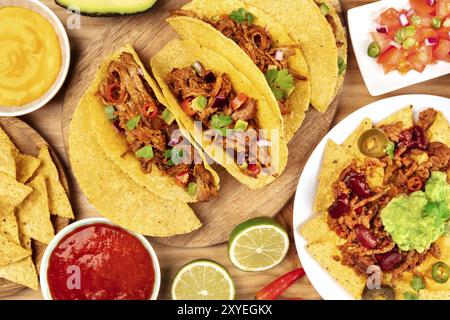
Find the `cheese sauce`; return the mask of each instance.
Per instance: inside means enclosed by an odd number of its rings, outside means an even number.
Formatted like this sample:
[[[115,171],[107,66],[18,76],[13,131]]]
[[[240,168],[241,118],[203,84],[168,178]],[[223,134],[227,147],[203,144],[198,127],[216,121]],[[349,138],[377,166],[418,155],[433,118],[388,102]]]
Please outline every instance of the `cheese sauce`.
[[[0,9],[0,106],[22,106],[39,98],[45,94],[57,79],[62,63],[62,54],[59,39],[51,24],[41,15],[28,9],[17,7],[5,7]]]

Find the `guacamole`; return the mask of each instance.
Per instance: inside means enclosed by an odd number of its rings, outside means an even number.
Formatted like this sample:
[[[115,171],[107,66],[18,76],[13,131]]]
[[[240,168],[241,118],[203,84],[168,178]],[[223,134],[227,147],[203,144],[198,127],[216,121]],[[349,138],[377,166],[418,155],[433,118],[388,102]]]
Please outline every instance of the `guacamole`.
[[[450,216],[450,186],[446,181],[446,174],[442,172],[433,172],[426,184],[425,191],[418,191],[413,193],[408,196],[404,195],[392,199],[388,204],[381,212],[382,221],[385,229],[391,236],[400,249],[404,251],[415,250],[421,253],[428,249],[432,243],[445,233],[447,221]]]

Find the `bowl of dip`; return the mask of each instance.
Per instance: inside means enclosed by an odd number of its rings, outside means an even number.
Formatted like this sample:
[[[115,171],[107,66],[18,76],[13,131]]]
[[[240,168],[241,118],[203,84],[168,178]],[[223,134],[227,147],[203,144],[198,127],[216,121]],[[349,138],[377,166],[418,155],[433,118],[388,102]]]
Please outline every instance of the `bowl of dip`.
[[[88,218],[73,223],[61,230],[52,240],[45,250],[40,267],[40,285],[44,299],[49,300],[156,300],[159,292],[161,279],[159,263],[154,249],[144,236],[129,231],[112,223],[104,218]]]
[[[20,116],[35,111],[48,103],[58,92],[66,79],[70,63],[70,44],[67,34],[63,25],[56,15],[46,6],[37,0],[0,0],[0,116]]]

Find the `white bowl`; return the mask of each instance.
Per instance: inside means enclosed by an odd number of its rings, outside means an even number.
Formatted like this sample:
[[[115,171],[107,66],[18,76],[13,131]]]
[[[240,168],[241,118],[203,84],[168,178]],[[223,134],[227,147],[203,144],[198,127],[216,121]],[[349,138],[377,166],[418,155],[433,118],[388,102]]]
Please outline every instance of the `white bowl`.
[[[40,269],[40,283],[41,291],[45,300],[53,300],[48,286],[47,275],[48,266],[50,257],[53,251],[62,239],[64,237],[71,232],[80,227],[83,226],[101,223],[120,227],[114,224],[107,219],[103,218],[89,218],[80,220],[69,225],[62,229],[51,241],[47,247],[42,258]],[[154,271],[154,275],[155,277],[153,291],[150,300],[156,300],[158,296],[161,282],[161,274],[159,262],[156,254],[152,246],[144,236],[132,232],[128,230],[123,229],[138,239],[142,243],[149,253],[152,260]]]
[[[382,12],[390,7],[398,9],[406,9],[411,7],[408,0],[383,0],[350,9],[348,12],[348,22],[352,45],[361,74],[370,94],[376,96],[425,81],[445,75],[450,73],[450,63],[441,61],[436,64],[428,65],[422,73],[412,70],[403,75],[397,71],[392,71],[385,75],[382,65],[378,64],[375,59],[368,56],[367,51],[369,44],[373,41],[369,33],[375,31],[376,25],[375,20]]]
[[[69,40],[65,29],[58,17],[46,6],[38,0],[23,0],[19,1],[15,0],[0,0],[0,8],[8,6],[22,7],[34,11],[38,13],[49,21],[53,27],[58,37],[61,49],[62,57],[62,63],[57,78],[53,84],[45,94],[39,98],[25,105],[15,107],[5,106],[0,106],[0,116],[12,117],[13,116],[18,116],[30,113],[37,110],[47,104],[58,92],[61,88],[67,76],[69,69],[71,56]]]

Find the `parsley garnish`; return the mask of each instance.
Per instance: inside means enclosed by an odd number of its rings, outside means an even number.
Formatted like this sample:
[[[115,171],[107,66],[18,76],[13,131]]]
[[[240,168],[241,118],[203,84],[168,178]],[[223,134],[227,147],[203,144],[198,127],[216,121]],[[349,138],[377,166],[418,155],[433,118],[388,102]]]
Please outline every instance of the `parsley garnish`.
[[[252,25],[254,18],[254,16],[249,12],[243,8],[238,8],[240,9],[235,10],[230,13],[230,18],[236,22],[240,24],[243,24],[245,21],[250,26]]]
[[[389,159],[394,159],[395,155],[394,156],[395,148],[395,143],[391,141],[386,145],[386,154],[391,158]]]
[[[274,95],[277,100],[281,100],[286,99],[288,95],[294,86],[294,80],[293,76],[289,73],[287,69],[278,70],[276,69],[269,69],[265,74],[266,79]]]
[[[222,134],[220,135],[226,136],[226,130],[229,125],[233,123],[231,116],[223,114],[217,114],[212,116],[211,121],[211,127],[217,130]]]

